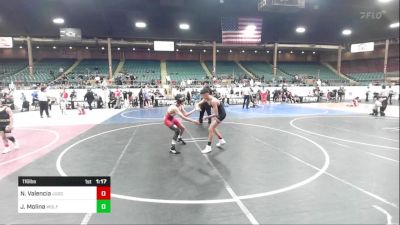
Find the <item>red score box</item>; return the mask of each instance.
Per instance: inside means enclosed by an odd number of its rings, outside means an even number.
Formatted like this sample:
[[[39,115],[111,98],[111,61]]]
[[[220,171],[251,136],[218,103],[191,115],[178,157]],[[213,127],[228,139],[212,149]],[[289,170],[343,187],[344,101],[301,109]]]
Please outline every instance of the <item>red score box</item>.
[[[108,186],[97,186],[97,200],[110,200],[111,194],[111,188]]]

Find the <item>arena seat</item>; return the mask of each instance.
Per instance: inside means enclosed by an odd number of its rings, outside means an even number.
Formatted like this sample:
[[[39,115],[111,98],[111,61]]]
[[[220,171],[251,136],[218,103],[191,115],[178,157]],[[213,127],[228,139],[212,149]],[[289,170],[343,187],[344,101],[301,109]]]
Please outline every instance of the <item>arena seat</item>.
[[[204,80],[207,76],[200,63],[201,62],[193,61],[167,61],[167,67],[168,75],[170,76],[171,80],[181,82],[179,81],[186,80]]]
[[[342,61],[342,72],[357,81],[363,83],[361,84],[366,84],[375,81],[382,81],[384,78],[384,72],[383,74],[384,66],[384,58],[379,58],[377,59],[367,59],[347,61]],[[399,57],[389,58],[387,66],[387,72],[399,72]]]
[[[321,80],[334,81],[338,81],[343,80],[345,79],[341,77],[336,74],[336,73],[325,66],[317,63],[278,63],[278,68],[283,71],[294,76],[294,75],[305,76],[311,76],[318,79],[318,75]]]
[[[266,81],[270,81],[274,79],[273,70],[273,66],[270,64],[266,62],[255,62],[241,61],[241,63],[242,65],[256,76],[259,78],[263,79],[263,77]],[[292,79],[292,76],[288,75],[284,73],[278,69],[277,71],[277,75],[278,79],[280,77],[287,79]]]
[[[29,75],[29,69],[26,67],[22,70],[6,78],[6,82],[20,82],[27,83],[48,82],[54,80],[59,74],[59,69],[62,68],[65,70],[73,64],[74,60],[70,59],[44,59],[39,61],[34,64],[34,71],[33,76]],[[50,71],[54,72],[53,76],[50,75]]]
[[[217,73],[217,77],[220,77],[234,75],[234,77],[245,76],[246,74],[235,62],[231,61],[217,61],[216,67]],[[207,66],[210,72],[214,71],[213,70],[213,65],[212,61],[206,61],[205,63]]]
[[[6,77],[14,74],[28,66],[27,60],[11,59],[1,59],[0,62],[0,76],[3,80]]]
[[[100,76],[104,76],[108,77],[108,60],[106,59],[84,59],[78,64],[68,76],[69,80],[71,83],[75,83],[78,81],[78,77],[81,75],[85,76],[92,75],[96,74],[96,69],[98,69],[98,74],[100,74]],[[113,72],[114,72],[118,65],[119,60],[112,60],[112,68]]]
[[[160,80],[161,76],[160,61],[156,61],[136,60],[126,60],[124,64],[123,71],[130,74],[137,76],[137,81],[143,82],[147,82],[153,80]]]

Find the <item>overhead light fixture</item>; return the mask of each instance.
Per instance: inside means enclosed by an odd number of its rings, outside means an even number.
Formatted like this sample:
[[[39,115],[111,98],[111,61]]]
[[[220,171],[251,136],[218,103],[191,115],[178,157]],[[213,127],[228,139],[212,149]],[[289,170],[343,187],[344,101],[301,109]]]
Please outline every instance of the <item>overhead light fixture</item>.
[[[267,51],[267,54],[271,53],[269,52],[271,51]]]
[[[87,46],[84,48],[87,50],[90,48]]]
[[[18,47],[21,49],[24,47],[20,46]]]
[[[254,53],[257,53],[259,51],[255,50]]]
[[[133,48],[131,49],[134,51],[137,49]]]
[[[146,50],[151,51],[151,49],[149,48]]]
[[[147,26],[148,25],[144,22],[136,22],[135,25],[135,27],[140,28],[146,28]]]
[[[315,50],[314,52],[313,50],[313,54],[316,54]]]
[[[306,28],[301,26],[299,27],[297,27],[296,30],[297,33],[304,33],[306,30]]]
[[[176,49],[176,52],[179,52],[179,49]]]
[[[72,49],[72,46],[69,46],[69,49]]]
[[[277,52],[280,54],[283,52],[281,51]]]
[[[120,51],[120,47],[118,47],[117,50]]]
[[[219,50],[216,50],[217,53],[219,53]]]
[[[245,53],[245,50],[242,50],[242,53]]]
[[[64,22],[65,22],[63,18],[54,18],[53,21],[53,23],[58,24],[64,24]]]
[[[190,29],[190,25],[186,23],[181,23],[179,26],[180,29],[185,30],[189,30]]]
[[[306,52],[302,51],[301,54],[304,54]]]
[[[206,51],[204,48],[203,52],[205,53]]]
[[[381,3],[387,3],[393,1],[391,0],[377,0]]]
[[[229,50],[230,53],[232,53],[232,50]]]
[[[395,22],[397,23],[393,23],[388,26],[391,28],[398,28],[400,24],[398,23],[400,22]]]
[[[194,50],[191,49],[188,51],[192,52]]]
[[[39,46],[36,46],[37,49],[39,49]]]
[[[290,51],[291,54],[293,54],[293,51]]]
[[[101,50],[104,50],[106,48],[102,47],[101,46]]]
[[[352,30],[348,29],[344,29],[342,32],[343,35],[347,36],[352,34]]]

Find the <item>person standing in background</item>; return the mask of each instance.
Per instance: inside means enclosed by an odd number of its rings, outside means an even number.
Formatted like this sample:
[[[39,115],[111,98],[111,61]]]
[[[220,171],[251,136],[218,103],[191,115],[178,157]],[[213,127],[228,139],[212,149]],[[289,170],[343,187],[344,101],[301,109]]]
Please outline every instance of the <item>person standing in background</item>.
[[[249,109],[250,95],[250,86],[249,88],[247,84],[243,89],[242,91],[243,93],[243,97],[244,99],[242,108],[244,109],[244,108],[246,104],[246,109]]]
[[[42,119],[43,117],[43,111],[45,111],[48,118],[50,118],[49,111],[48,97],[47,92],[47,88],[45,87],[41,87],[40,92],[38,94],[39,105],[40,111],[40,115]]]
[[[0,135],[2,138],[4,144],[5,150],[1,153],[5,154],[13,150],[13,149],[10,148],[8,141],[10,140],[13,144],[14,149],[18,149],[20,147],[19,146],[15,138],[11,135],[7,135],[7,134],[11,134],[11,132],[13,129],[13,124],[14,122],[13,117],[13,113],[11,109],[8,106],[4,105],[5,99],[3,98],[1,99],[0,100]]]
[[[84,101],[88,101],[87,102],[89,106],[89,110],[92,110],[92,102],[93,102],[95,98],[93,92],[89,89],[88,88],[87,92],[84,97]]]

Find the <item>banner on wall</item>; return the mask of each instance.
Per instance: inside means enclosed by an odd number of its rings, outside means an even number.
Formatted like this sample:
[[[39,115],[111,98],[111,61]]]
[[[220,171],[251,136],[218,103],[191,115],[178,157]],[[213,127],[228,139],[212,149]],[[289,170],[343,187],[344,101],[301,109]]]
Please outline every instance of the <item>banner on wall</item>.
[[[0,37],[0,48],[13,48],[13,44],[12,37]]]
[[[365,52],[374,51],[374,42],[367,42],[365,43],[352,44],[351,46],[351,53]]]

